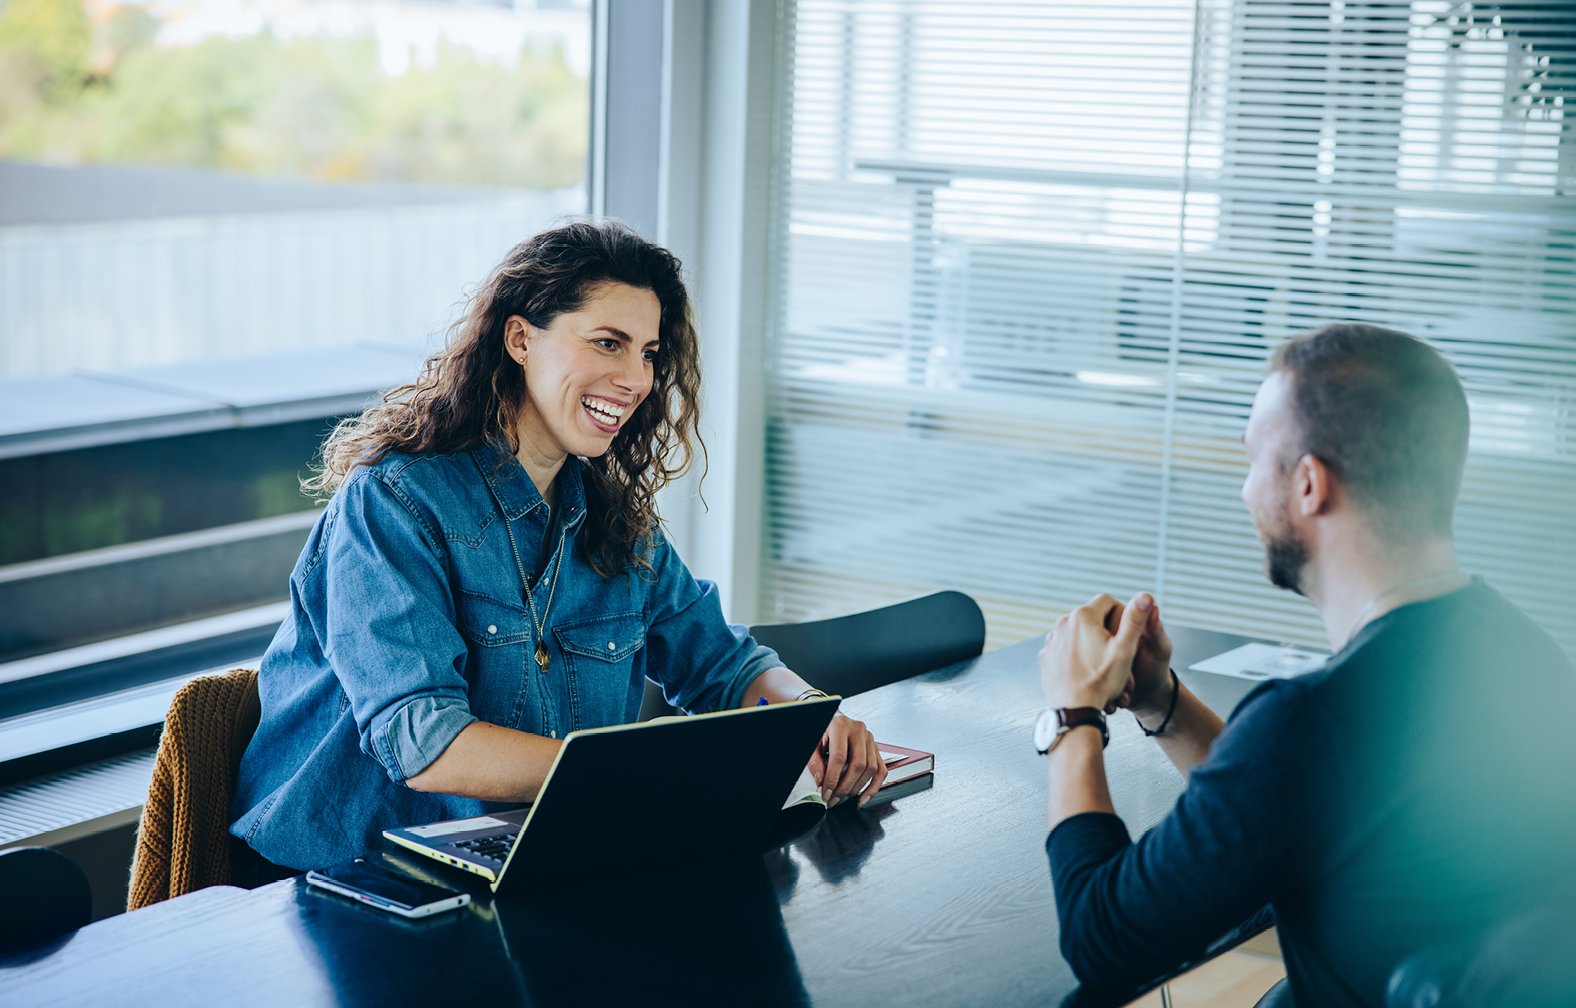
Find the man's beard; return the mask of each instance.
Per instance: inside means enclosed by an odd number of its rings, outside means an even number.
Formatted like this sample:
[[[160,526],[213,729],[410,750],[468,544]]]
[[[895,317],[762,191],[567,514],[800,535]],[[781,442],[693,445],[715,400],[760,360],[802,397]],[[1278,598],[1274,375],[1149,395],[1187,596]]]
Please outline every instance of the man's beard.
[[[1305,594],[1300,584],[1302,573],[1308,561],[1307,545],[1299,538],[1288,522],[1284,522],[1279,528],[1265,535],[1266,569],[1267,577],[1274,586],[1301,594]]]

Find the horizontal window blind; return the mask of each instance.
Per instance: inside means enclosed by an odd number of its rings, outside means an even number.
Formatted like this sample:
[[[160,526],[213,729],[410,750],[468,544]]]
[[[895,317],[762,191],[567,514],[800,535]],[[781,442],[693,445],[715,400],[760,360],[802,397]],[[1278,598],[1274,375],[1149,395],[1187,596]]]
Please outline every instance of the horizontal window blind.
[[[1576,211],[1576,140],[1566,113],[1576,89],[1576,17],[1567,4],[1274,3],[1239,0],[1049,3],[805,0],[784,5],[768,378],[767,508],[761,612],[788,621],[856,610],[935,588],[965,589],[985,606],[993,646],[1025,638],[1098,591],[1158,590],[1173,620],[1293,642],[1323,643],[1323,629],[1309,603],[1264,582],[1262,550],[1237,494],[1246,468],[1239,440],[1268,353],[1288,335],[1330,320],[1364,321],[1408,330],[1437,346],[1460,370],[1473,408],[1473,447],[1456,527],[1459,555],[1576,653]]]

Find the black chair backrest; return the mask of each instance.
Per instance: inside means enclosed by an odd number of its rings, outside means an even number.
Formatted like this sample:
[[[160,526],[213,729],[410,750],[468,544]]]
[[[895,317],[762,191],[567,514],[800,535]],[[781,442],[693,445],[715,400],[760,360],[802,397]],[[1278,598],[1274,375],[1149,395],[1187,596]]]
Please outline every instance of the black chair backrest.
[[[91,892],[88,881],[79,867],[67,857],[51,849],[42,847],[22,847],[0,852],[0,893],[4,894],[5,911],[0,914],[0,955],[7,955],[45,944],[90,922],[92,918]]]
[[[1567,1008],[1576,1001],[1576,902],[1569,896],[1508,920],[1475,941],[1423,951],[1403,961],[1389,978],[1385,1008]]]
[[[971,597],[959,591],[941,591],[891,605],[846,616],[810,622],[751,626],[751,633],[757,642],[775,650],[787,666],[816,687],[832,695],[851,696],[925,672],[980,656],[984,647],[985,621],[979,606]]]
[[[982,611],[972,597],[957,591],[941,591],[877,609],[818,621],[751,626],[750,633],[757,641],[775,650],[787,666],[816,687],[832,695],[849,696],[981,655],[984,646],[985,623]],[[639,720],[682,713],[666,703],[659,686],[647,680]]]

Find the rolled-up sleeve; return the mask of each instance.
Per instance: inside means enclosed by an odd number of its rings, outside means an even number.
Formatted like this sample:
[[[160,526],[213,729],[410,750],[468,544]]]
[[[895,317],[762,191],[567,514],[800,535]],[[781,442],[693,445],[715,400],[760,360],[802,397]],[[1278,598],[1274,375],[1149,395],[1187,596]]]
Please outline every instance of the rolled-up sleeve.
[[[652,571],[645,575],[654,579],[648,616],[646,674],[661,686],[667,703],[694,714],[740,707],[751,683],[762,673],[783,663],[774,650],[756,643],[744,625],[729,624],[724,617],[715,583],[694,578],[668,542],[659,538],[653,552]]]
[[[341,684],[359,732],[361,749],[381,763],[392,781],[403,782],[429,766],[475,717],[469,708],[467,683],[462,673],[468,651],[455,623],[452,597],[436,534],[412,504],[374,474],[362,470],[341,488],[338,515],[324,545],[324,627],[318,628],[325,654]]]

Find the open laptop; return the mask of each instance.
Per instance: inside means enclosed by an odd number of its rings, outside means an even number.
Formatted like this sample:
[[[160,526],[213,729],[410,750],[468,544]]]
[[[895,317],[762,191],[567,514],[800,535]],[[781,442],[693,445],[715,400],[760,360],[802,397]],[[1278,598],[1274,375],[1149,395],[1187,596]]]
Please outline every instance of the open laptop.
[[[504,892],[506,877],[526,882],[583,865],[605,871],[611,866],[675,862],[752,849],[764,843],[786,798],[835,714],[840,696],[578,731],[568,734],[532,806],[481,816],[383,831],[396,844],[490,879],[494,892]]]

